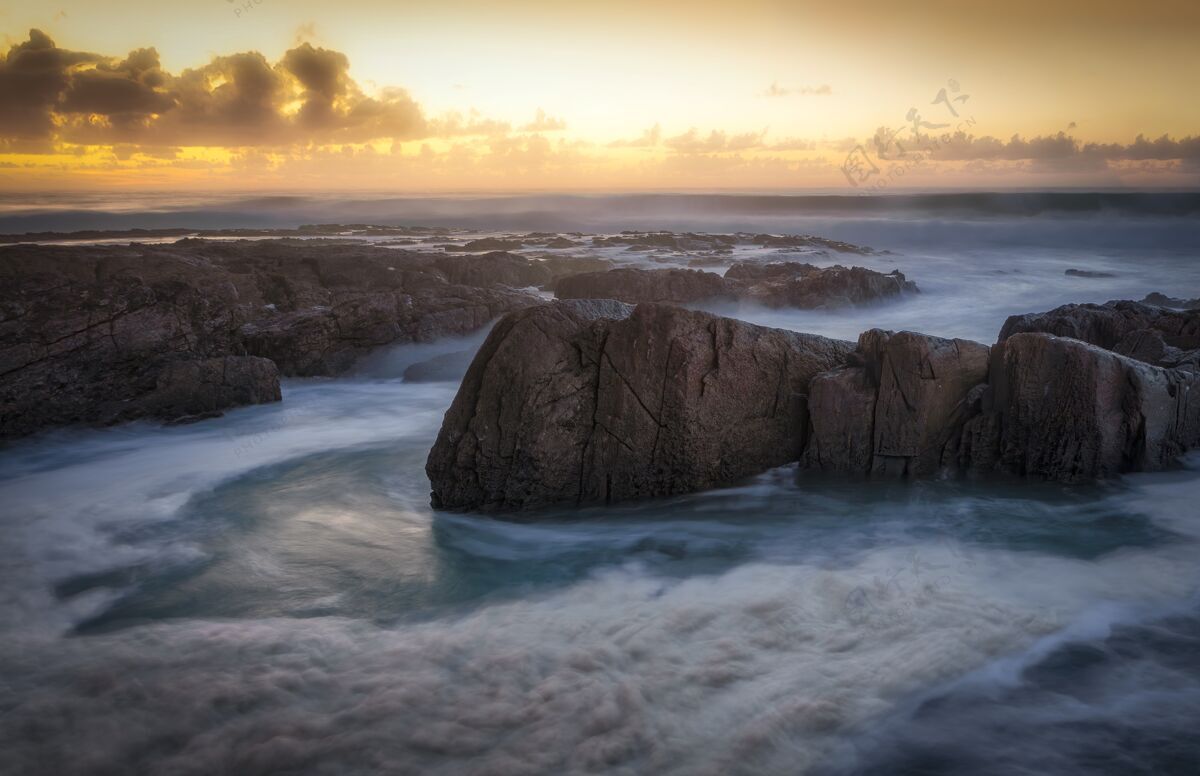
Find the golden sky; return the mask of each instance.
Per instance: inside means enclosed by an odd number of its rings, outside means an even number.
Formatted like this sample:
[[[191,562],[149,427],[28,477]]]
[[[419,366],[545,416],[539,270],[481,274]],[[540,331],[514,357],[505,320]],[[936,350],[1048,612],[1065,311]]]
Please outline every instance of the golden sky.
[[[1063,1],[790,2],[456,1],[423,4],[350,0],[223,0],[17,3],[0,1],[0,190],[163,188],[424,191],[886,188],[891,187],[1196,186],[1200,179],[1200,3],[1171,0],[1134,3]]]

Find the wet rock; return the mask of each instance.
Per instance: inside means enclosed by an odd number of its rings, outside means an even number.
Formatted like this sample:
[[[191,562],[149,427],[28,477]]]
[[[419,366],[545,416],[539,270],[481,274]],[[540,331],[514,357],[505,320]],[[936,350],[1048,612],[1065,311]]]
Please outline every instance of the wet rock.
[[[1063,273],[1067,276],[1094,279],[1116,277],[1113,273],[1098,271],[1084,270],[1073,268],[1069,268]]]
[[[868,255],[874,253],[873,249],[840,241],[808,235],[783,235],[757,234],[750,238],[751,243],[762,246],[787,249],[802,248],[825,250],[833,250],[838,252],[862,255]]]
[[[824,268],[793,262],[769,263],[735,262],[724,276],[698,270],[672,268],[651,270],[623,268],[601,273],[586,273],[561,279],[554,284],[558,298],[614,298],[630,303],[653,302],[684,304],[695,304],[710,301],[745,301],[775,307],[795,307],[809,309],[831,309],[873,302],[917,291],[916,285],[897,272],[885,274],[859,267],[848,268],[839,266]]]
[[[995,348],[990,376],[993,410],[1001,426],[998,466],[1008,472],[1074,482],[1135,471],[1156,471],[1167,467],[1184,451],[1200,443],[1200,376],[1190,371],[1155,367],[1084,342],[1040,333],[1023,333],[1010,336]]]
[[[724,277],[739,298],[773,307],[795,307],[805,309],[827,309],[865,304],[918,291],[917,286],[897,270],[886,274],[860,267],[837,266],[820,268],[813,265],[794,262],[780,262],[765,264],[750,262],[737,262],[730,267]]]
[[[811,438],[803,460],[806,467],[820,470],[891,476],[929,476],[956,462],[957,448],[965,423],[979,410],[976,388],[988,378],[988,347],[965,340],[950,340],[909,332],[892,333],[873,329],[861,335],[851,366],[820,376],[813,381],[810,400]]]
[[[1017,333],[1040,332],[1079,340],[1110,350],[1116,348],[1121,341],[1134,332],[1152,330],[1160,332],[1164,345],[1186,352],[1200,349],[1200,310],[1174,310],[1131,301],[1111,301],[1102,305],[1092,304],[1074,304],[1064,305],[1047,312],[1013,316],[1007,319],[999,335],[1000,342]],[[1159,365],[1172,365],[1165,361]]]
[[[515,288],[520,288],[545,285],[554,276],[544,263],[530,260],[526,257],[502,251],[496,251],[477,256],[446,256],[438,258],[434,266],[444,274],[449,283],[484,288],[502,285]]]
[[[369,349],[394,342],[424,341],[472,332],[505,312],[539,302],[538,297],[498,285],[487,288],[451,283],[436,265],[438,255],[319,240],[212,241],[185,239],[167,245],[87,246],[13,245],[0,250],[0,437],[18,436],[56,425],[107,423],[139,417],[169,417],[172,407],[227,406],[240,395],[256,402],[263,392],[241,391],[212,379],[211,366],[193,376],[197,392],[212,391],[209,401],[174,388],[168,393],[181,398],[158,405],[150,394],[165,395],[158,379],[164,370],[182,362],[209,363],[236,356],[269,358],[285,375],[330,375],[342,372]]]
[[[281,401],[278,367],[269,359],[247,356],[226,356],[224,357],[169,362],[158,374],[154,391],[141,402],[145,415],[170,420],[198,416],[211,417],[233,407]]]
[[[799,458],[806,436],[805,398],[813,376],[840,365],[853,347],[848,343],[757,326],[704,313],[648,303],[631,308],[612,302],[574,300],[548,304],[505,316],[494,328],[472,364],[447,415],[427,463],[436,508],[518,511],[553,505],[616,501],[689,492],[727,484]]]
[[[665,269],[647,270],[632,268],[620,268],[604,272],[579,274],[562,278],[555,283],[554,290],[559,299],[613,299],[632,304],[651,302],[686,304],[733,298],[725,282],[719,274],[687,269]]]
[[[1180,310],[1191,310],[1200,308],[1200,298],[1194,299],[1183,299],[1170,297],[1158,292],[1152,292],[1145,297],[1142,301],[1144,304],[1170,308]]]
[[[446,245],[443,250],[457,252],[476,252],[509,251],[519,249],[524,246],[524,241],[519,239],[493,238],[489,237],[472,240],[462,245]]]

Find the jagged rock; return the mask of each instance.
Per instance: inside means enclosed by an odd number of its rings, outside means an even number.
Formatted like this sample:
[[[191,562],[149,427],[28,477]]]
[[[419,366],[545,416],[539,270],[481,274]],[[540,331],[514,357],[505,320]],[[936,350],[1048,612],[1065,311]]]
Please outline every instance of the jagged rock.
[[[497,323],[474,360],[447,415],[426,466],[433,488],[433,504],[442,509],[521,510],[553,505],[616,501],[689,492],[725,484],[797,459],[806,441],[804,399],[813,376],[841,364],[852,348],[849,343],[763,327],[680,308],[645,303],[634,309],[611,301],[572,301],[550,303],[506,316]]]
[[[834,308],[866,303],[917,291],[916,285],[898,271],[885,274],[859,267],[848,268],[839,266],[824,268],[792,262],[769,263],[735,262],[723,277],[714,273],[679,268],[650,270],[623,268],[600,273],[586,273],[562,278],[554,284],[558,298],[612,298],[631,303],[651,302],[693,304],[716,300],[733,301],[748,301],[773,307]]]
[[[483,288],[501,285],[517,288],[545,285],[554,276],[543,262],[533,261],[525,257],[502,251],[495,251],[476,256],[455,255],[439,257],[435,264],[450,283]]]
[[[248,356],[226,356],[214,358],[169,362],[158,374],[154,391],[140,402],[144,407],[142,414],[168,420],[197,416],[212,416],[233,407],[277,401],[281,400],[279,372],[274,362],[267,359]]]
[[[978,395],[972,391],[988,378],[988,347],[965,340],[950,340],[909,332],[892,333],[873,329],[860,336],[858,348],[851,361],[858,364],[822,375],[813,380],[810,399],[811,433],[803,464],[811,469],[892,476],[928,476],[954,464],[964,423],[978,411]]]
[[[860,267],[847,268],[842,266],[820,268],[813,265],[794,262],[782,262],[763,264],[752,262],[735,262],[724,275],[733,292],[740,298],[773,307],[794,307],[806,309],[833,308],[863,304],[918,291],[917,286],[897,270],[886,274]]]
[[[1111,350],[1134,332],[1152,330],[1160,333],[1164,344],[1162,360],[1147,362],[1169,367],[1189,360],[1188,352],[1200,349],[1200,310],[1174,310],[1131,301],[1111,301],[1105,304],[1074,304],[1064,305],[1047,312],[1012,316],[1007,319],[999,335],[1000,342],[1019,332],[1041,332],[1079,340]],[[1155,355],[1152,347],[1141,351],[1142,355]],[[1128,341],[1123,347],[1127,350],[1133,346]]]
[[[186,239],[167,245],[87,246],[13,245],[0,250],[0,438],[23,435],[51,426],[78,423],[107,423],[141,416],[167,417],[171,401],[152,411],[148,403],[167,364],[252,355],[273,360],[286,375],[332,375],[344,370],[371,348],[394,342],[423,341],[475,331],[504,312],[539,302],[539,297],[501,287],[482,288],[450,283],[435,265],[440,256],[321,240],[210,241]],[[228,390],[206,371],[196,372],[198,391],[213,391],[212,406],[228,406],[222,396],[259,395]],[[200,406],[205,401],[194,397],[178,404]]]
[[[1152,471],[1166,468],[1184,451],[1200,443],[1200,375],[1189,371],[1154,367],[1084,342],[1040,333],[1011,334],[994,349],[990,377],[992,405],[1000,426],[998,466],[1008,472],[1074,482],[1134,471]]]
[[[482,252],[489,251],[502,252],[523,248],[524,240],[497,238],[490,237],[472,240],[462,245],[446,245],[443,250],[462,252]]]
[[[719,274],[687,269],[667,269],[647,270],[632,268],[620,268],[603,272],[578,274],[559,279],[554,286],[556,296],[561,299],[613,299],[632,304],[651,302],[686,304],[732,298],[725,282]]]
[[[808,235],[781,235],[757,234],[749,239],[752,243],[766,247],[772,247],[788,249],[793,248],[831,249],[838,252],[868,255],[874,253],[872,249],[840,241]]]
[[[1200,298],[1194,299],[1183,299],[1170,297],[1158,292],[1153,292],[1145,296],[1141,303],[1158,306],[1181,310],[1191,310],[1200,308]]]

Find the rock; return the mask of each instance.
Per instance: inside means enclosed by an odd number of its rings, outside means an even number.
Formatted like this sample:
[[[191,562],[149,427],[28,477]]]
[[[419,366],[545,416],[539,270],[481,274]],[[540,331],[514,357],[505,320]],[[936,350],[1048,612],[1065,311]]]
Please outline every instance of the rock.
[[[1074,268],[1069,268],[1063,273],[1067,276],[1095,279],[1102,278],[1111,278],[1116,276],[1112,273],[1098,271],[1082,270]]]
[[[1064,305],[1047,312],[1008,317],[999,335],[1000,343],[1016,333],[1040,332],[1079,340],[1110,350],[1133,332],[1153,329],[1160,333],[1165,345],[1183,352],[1200,349],[1200,310],[1179,311],[1130,301],[1111,301],[1105,304],[1074,304]],[[1181,359],[1186,354],[1176,354]],[[1172,352],[1165,349],[1164,355]],[[1172,365],[1165,362],[1158,365]]]
[[[618,235],[593,237],[592,244],[598,246],[624,246],[641,251],[662,250],[677,252],[710,251],[727,251],[738,243],[738,238],[731,235],[660,232],[639,232],[625,231]]]
[[[713,301],[747,301],[774,307],[796,307],[810,309],[829,309],[861,304],[917,291],[916,285],[899,272],[884,274],[859,267],[848,268],[839,266],[824,268],[792,262],[769,263],[735,262],[723,277],[714,273],[688,269],[662,269],[650,270],[623,268],[601,273],[586,273],[563,278],[554,284],[558,298],[614,298],[628,303],[655,302],[682,304],[695,304]]]
[[[611,301],[558,301],[505,316],[496,325],[475,358],[446,417],[427,464],[435,508],[504,511],[670,495],[723,485],[798,459],[806,438],[805,396],[813,376],[842,364],[852,347],[849,343],[757,326],[701,312],[645,303],[632,310]]]
[[[484,288],[502,285],[515,288],[520,288],[543,285],[551,280],[552,274],[545,264],[508,252],[496,251],[477,256],[440,256],[435,263],[436,268],[442,271],[449,283]]]
[[[916,284],[908,280],[898,270],[885,275],[865,268],[836,266],[825,268],[794,262],[782,262],[763,264],[752,262],[735,262],[725,274],[725,278],[739,298],[772,307],[795,307],[805,309],[836,308],[863,304],[918,291]]]
[[[950,340],[909,332],[892,333],[873,329],[860,336],[858,349],[851,361],[858,364],[821,375],[813,380],[810,399],[811,435],[803,462],[808,469],[892,476],[930,476],[948,466],[956,466],[957,448],[965,422],[978,412],[978,393],[974,390],[988,378],[988,347],[965,340]]]
[[[1142,301],[1144,304],[1170,308],[1180,310],[1190,310],[1200,308],[1200,298],[1194,299],[1182,299],[1170,297],[1158,292],[1152,292],[1145,297]]]
[[[464,376],[475,354],[475,350],[463,350],[439,355],[429,359],[413,364],[406,368],[403,374],[404,381],[416,383],[431,382],[458,381]]]
[[[209,399],[172,389],[173,400],[155,406],[161,372],[183,363],[252,355],[272,360],[284,375],[331,375],[340,373],[370,349],[394,342],[425,341],[473,332],[505,312],[539,302],[539,297],[497,285],[485,288],[449,282],[436,263],[442,256],[354,244],[313,240],[212,241],[186,239],[167,245],[94,246],[13,245],[0,249],[0,438],[15,437],[56,425],[107,423],[139,417],[168,417],[176,405],[192,417],[195,406],[225,407],[239,395],[258,402],[262,392],[234,390],[205,371],[193,375],[197,390],[213,392]]]
[[[240,406],[280,401],[281,395],[278,370],[274,362],[267,359],[248,356],[226,356],[214,358],[169,362],[158,374],[155,390],[141,402],[145,409],[142,414],[169,420],[202,415],[207,417],[220,414],[223,410]]]
[[[732,298],[725,282],[719,274],[687,269],[665,269],[647,270],[632,268],[621,268],[603,272],[578,274],[559,279],[553,288],[559,299],[613,299],[632,304],[647,302],[658,302],[688,304]]]
[[[874,253],[872,249],[839,241],[808,235],[781,235],[757,234],[750,238],[751,243],[767,247],[771,247],[787,249],[800,248],[806,248],[822,250],[833,250],[839,252],[866,255]]]
[[[557,236],[543,243],[543,247],[551,249],[560,249],[577,247],[581,245],[580,243],[561,236]]]
[[[998,464],[1005,471],[1075,483],[1132,471],[1155,471],[1168,467],[1182,452],[1200,443],[1200,377],[1195,372],[1154,367],[1083,342],[1040,333],[1013,334],[995,348],[991,369],[992,403],[1001,428]]]
[[[490,251],[501,252],[523,248],[524,241],[517,239],[492,238],[490,237],[472,240],[462,245],[446,245],[443,250],[462,252],[486,252]]]

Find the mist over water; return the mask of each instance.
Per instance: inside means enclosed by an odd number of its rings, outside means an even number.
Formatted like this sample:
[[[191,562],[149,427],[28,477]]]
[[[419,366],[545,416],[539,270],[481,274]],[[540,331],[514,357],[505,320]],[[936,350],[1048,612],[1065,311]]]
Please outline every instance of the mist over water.
[[[1200,458],[1180,470],[1081,487],[1006,482],[859,483],[807,476],[785,466],[733,488],[628,506],[555,510],[521,523],[431,511],[423,465],[457,383],[405,383],[404,368],[431,355],[479,347],[480,337],[377,352],[346,378],[287,382],[282,403],[234,410],[219,420],[168,428],[144,424],[49,433],[0,451],[0,773],[416,773],[843,774],[1194,773],[1200,754],[1191,731],[1200,715],[1200,512]],[[835,228],[755,228],[824,234],[893,251],[883,255],[798,258],[905,271],[923,293],[895,304],[843,312],[726,309],[756,322],[852,339],[872,325],[993,341],[1006,315],[1070,302],[1142,297],[1150,291],[1200,297],[1195,221],[1170,214],[1106,216],[1100,232],[1126,237],[1106,247],[1071,215],[1038,218],[1023,232],[1011,213],[954,226],[923,214],[897,213],[883,221],[825,214]],[[651,225],[726,231],[695,217]],[[1071,267],[1112,274],[1102,279],[1064,276]],[[747,217],[734,211],[713,219],[732,226]]]

